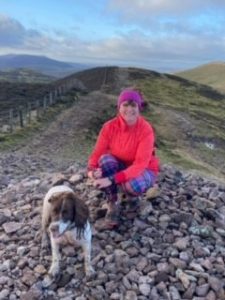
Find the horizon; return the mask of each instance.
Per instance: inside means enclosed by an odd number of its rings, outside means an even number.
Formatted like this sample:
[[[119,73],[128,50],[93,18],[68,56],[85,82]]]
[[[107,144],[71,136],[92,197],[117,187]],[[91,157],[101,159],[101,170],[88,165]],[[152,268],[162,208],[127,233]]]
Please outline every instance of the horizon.
[[[157,71],[153,69],[150,69],[146,67],[141,67],[126,65],[127,66],[111,65],[106,65],[102,64],[102,65],[89,64],[72,62],[67,62],[62,60],[58,60],[50,57],[46,55],[41,55],[25,54],[23,53],[19,54],[11,53],[7,53],[9,54],[0,55],[0,57],[5,56],[29,56],[45,58],[52,60],[56,60],[54,61],[59,62],[70,64],[68,65],[73,66],[73,64],[79,64],[84,67],[88,67],[86,68],[89,69],[101,67],[121,67],[121,68],[125,67],[132,68],[136,68],[145,69],[151,71],[155,71],[161,73],[170,74],[174,74],[187,71],[207,65],[218,64],[225,64],[225,62],[221,61],[213,61],[205,64],[193,66],[192,68],[188,69],[183,69],[175,70],[172,72],[167,72]],[[3,69],[5,70],[0,70],[1,71],[7,71],[8,69],[7,70]]]
[[[224,11],[225,3],[219,0],[195,0],[184,1],[172,0],[162,0],[157,2],[153,0],[136,0],[134,4],[126,0],[99,0],[97,4],[89,0],[84,1],[78,0],[67,0],[63,2],[56,0],[41,0],[31,7],[29,0],[11,1],[1,3],[0,24],[0,55],[13,54],[43,56],[59,61],[70,63],[89,64],[98,66],[115,65],[121,67],[134,67],[172,73],[194,68],[204,64],[220,61],[224,61],[225,50],[224,35],[225,15]]]

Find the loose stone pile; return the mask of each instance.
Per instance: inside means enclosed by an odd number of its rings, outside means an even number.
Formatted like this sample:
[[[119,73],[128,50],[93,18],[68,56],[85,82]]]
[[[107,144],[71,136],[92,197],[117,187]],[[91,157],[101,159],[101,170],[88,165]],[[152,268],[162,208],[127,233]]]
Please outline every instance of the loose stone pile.
[[[126,218],[126,212],[121,219],[122,223],[117,231],[100,231],[95,228],[97,221],[95,215],[96,210],[104,204],[104,198],[102,192],[93,188],[88,182],[85,176],[85,170],[75,164],[62,173],[42,173],[24,178],[19,182],[11,177],[2,185],[0,208],[0,299],[21,300],[49,299],[80,300],[92,299],[133,300],[137,299],[168,300],[190,299],[201,300],[214,300],[225,299],[225,186],[189,173],[184,173],[168,166],[163,167],[159,180],[160,193],[155,199],[147,199],[146,194],[143,198],[140,211],[132,218]],[[48,252],[41,258],[40,227],[42,199],[49,188],[60,178],[70,179],[73,188],[79,191],[81,197],[87,203],[90,210],[93,232],[92,255],[92,264],[96,272],[92,278],[85,278],[84,272],[82,250],[67,246],[62,249],[62,273],[60,279],[47,288],[42,285],[50,264],[51,256]]]

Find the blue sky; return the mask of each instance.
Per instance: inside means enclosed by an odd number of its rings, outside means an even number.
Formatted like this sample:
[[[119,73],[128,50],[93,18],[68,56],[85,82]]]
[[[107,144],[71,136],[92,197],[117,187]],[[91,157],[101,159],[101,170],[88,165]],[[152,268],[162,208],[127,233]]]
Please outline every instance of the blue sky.
[[[111,65],[137,67],[141,67],[162,72],[170,72],[187,69],[206,63],[218,61],[225,61],[225,0],[219,0],[85,0],[40,0],[36,1],[20,0],[0,0],[0,55],[12,53],[21,54],[44,55],[57,60],[97,65]]]

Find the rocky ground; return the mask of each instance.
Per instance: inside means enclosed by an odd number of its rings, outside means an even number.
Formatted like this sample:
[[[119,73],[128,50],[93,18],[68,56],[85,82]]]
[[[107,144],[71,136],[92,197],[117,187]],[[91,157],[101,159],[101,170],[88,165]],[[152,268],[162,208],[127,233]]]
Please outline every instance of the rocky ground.
[[[22,148],[0,155],[0,300],[14,300],[18,299],[29,300],[63,300],[136,300],[177,300],[181,299],[208,300],[221,300],[225,298],[225,184],[190,173],[186,173],[169,166],[163,166],[159,178],[159,195],[153,199],[149,199],[149,194],[143,196],[140,210],[133,216],[127,214],[125,206],[119,229],[114,231],[99,231],[95,211],[105,203],[103,192],[93,188],[87,180],[84,161],[87,157],[88,149],[84,149],[87,124],[92,124],[93,119],[92,110],[102,115],[102,101],[107,101],[109,107],[116,101],[110,96],[102,97],[97,91],[90,96],[81,99],[81,110],[77,110],[75,106],[64,112],[58,118],[46,131]],[[78,191],[90,209],[91,221],[93,233],[92,254],[92,264],[95,270],[95,275],[89,279],[84,276],[82,251],[69,246],[62,249],[62,276],[47,288],[44,285],[51,259],[50,251],[41,256],[40,229],[42,200],[46,192],[58,179],[63,177],[73,181],[72,188]]]
[[[105,203],[102,192],[94,189],[89,183],[85,175],[85,170],[81,165],[75,164],[59,173],[53,167],[48,160],[43,161],[49,168],[48,172],[36,173],[32,171],[40,167],[41,160],[37,161],[27,158],[21,158],[23,165],[30,171],[29,176],[23,177],[22,172],[18,168],[15,176],[15,167],[20,165],[19,161],[12,162],[12,156],[10,162],[2,167],[9,171],[6,177],[1,174],[0,231],[0,298],[13,300],[20,299],[56,299],[73,300],[98,299],[131,300],[135,299],[170,300],[188,299],[203,300],[214,300],[225,299],[225,186],[190,173],[184,173],[168,166],[163,166],[159,180],[160,193],[155,199],[148,199],[147,195],[143,196],[141,209],[135,215],[126,217],[126,208],[121,220],[122,224],[117,231],[99,231],[96,225],[98,221],[95,217],[96,209]],[[62,177],[69,179],[73,182],[72,187],[79,192],[88,205],[91,215],[91,221],[93,232],[92,255],[92,264],[95,270],[94,277],[86,278],[84,274],[82,250],[68,246],[62,249],[62,270],[61,277],[46,289],[44,284],[51,259],[50,252],[41,257],[40,252],[40,227],[42,199],[46,192],[52,184]]]

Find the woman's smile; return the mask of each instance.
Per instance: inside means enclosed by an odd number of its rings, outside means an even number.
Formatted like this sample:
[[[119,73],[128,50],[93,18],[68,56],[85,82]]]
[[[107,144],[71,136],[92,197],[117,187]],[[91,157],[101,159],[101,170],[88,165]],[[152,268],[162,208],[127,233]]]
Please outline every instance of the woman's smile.
[[[119,110],[120,114],[129,126],[130,125],[134,125],[136,122],[139,116],[139,108],[136,102],[132,101],[128,100],[130,101],[124,101],[120,106]]]

